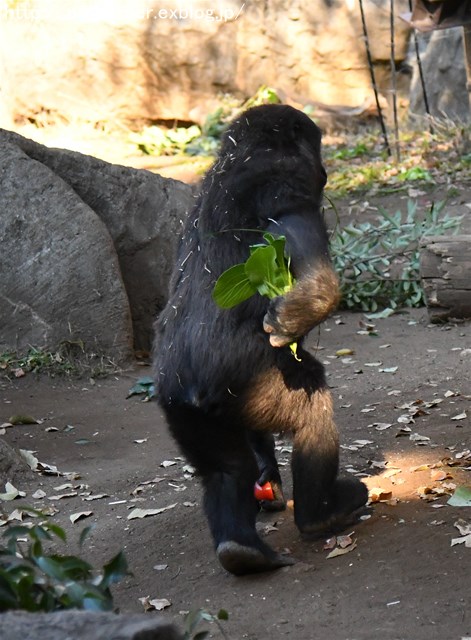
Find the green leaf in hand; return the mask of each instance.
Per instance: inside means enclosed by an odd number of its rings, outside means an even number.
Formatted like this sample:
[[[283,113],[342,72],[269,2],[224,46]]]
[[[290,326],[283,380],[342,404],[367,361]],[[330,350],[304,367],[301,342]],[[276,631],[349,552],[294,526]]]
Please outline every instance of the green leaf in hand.
[[[228,309],[245,301],[258,291],[251,283],[245,272],[245,263],[238,264],[223,272],[217,281],[212,294],[214,301],[222,308]]]
[[[252,245],[250,249],[250,255],[246,262],[235,265],[221,274],[215,285],[212,295],[215,302],[222,308],[228,309],[246,300],[256,293],[267,297],[271,299],[285,294],[293,287],[294,281],[289,266],[289,260],[285,256],[285,236],[276,237],[267,232],[263,236],[267,244]],[[296,360],[300,360],[297,354],[297,342],[290,343],[290,348]]]

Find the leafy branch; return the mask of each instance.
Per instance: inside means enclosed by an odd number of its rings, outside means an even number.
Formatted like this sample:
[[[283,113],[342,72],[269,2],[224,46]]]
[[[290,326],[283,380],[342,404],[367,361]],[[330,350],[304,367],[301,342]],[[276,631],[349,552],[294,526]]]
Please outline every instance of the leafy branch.
[[[439,235],[449,232],[457,232],[462,218],[443,214],[445,203],[432,204],[421,220],[417,214],[417,202],[409,201],[405,220],[400,210],[390,215],[382,208],[381,219],[376,223],[367,222],[349,225],[333,234],[331,241],[331,254],[335,269],[340,276],[343,306],[350,309],[374,312],[381,308],[394,309],[399,306],[416,307],[425,304],[424,293],[420,282],[419,263],[419,243],[421,238],[427,235]]]
[[[122,552],[116,555],[99,570],[95,570],[89,563],[76,556],[47,553],[43,544],[56,541],[66,542],[66,533],[61,527],[46,520],[37,525],[29,526],[23,525],[15,526],[9,525],[3,536],[6,541],[6,545],[0,545],[0,612],[18,609],[34,612],[76,608],[97,611],[107,611],[113,609],[113,601],[110,586],[129,574],[127,563]],[[86,527],[79,538],[81,546],[90,529]],[[40,516],[40,512],[28,509],[32,515]]]

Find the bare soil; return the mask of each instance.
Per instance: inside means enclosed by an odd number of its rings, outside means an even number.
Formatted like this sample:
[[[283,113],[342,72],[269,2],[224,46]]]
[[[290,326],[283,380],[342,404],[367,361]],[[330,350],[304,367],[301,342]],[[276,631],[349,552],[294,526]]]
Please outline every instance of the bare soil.
[[[69,552],[78,553],[77,541],[83,526],[94,525],[82,552],[98,567],[123,548],[133,574],[114,588],[115,602],[121,612],[143,612],[140,597],[167,598],[171,605],[158,614],[183,626],[182,612],[202,608],[213,613],[224,607],[230,619],[222,624],[227,638],[261,640],[290,637],[296,640],[460,640],[471,638],[471,548],[451,542],[461,536],[454,524],[460,518],[471,524],[471,507],[450,507],[447,502],[454,485],[471,487],[471,324],[465,323],[431,326],[425,308],[375,321],[375,332],[367,331],[363,314],[339,313],[310,336],[309,345],[326,367],[336,406],[336,417],[341,437],[343,473],[357,473],[382,501],[372,505],[369,517],[347,531],[353,541],[346,554],[329,559],[325,541],[303,541],[293,523],[293,511],[260,515],[260,529],[272,546],[293,556],[297,563],[272,573],[236,578],[224,572],[216,560],[201,507],[199,480],[185,470],[185,462],[169,435],[158,405],[127,394],[138,378],[151,372],[142,366],[99,381],[71,381],[27,375],[19,379],[0,378],[0,424],[15,414],[32,414],[41,424],[9,427],[3,437],[11,446],[34,451],[39,460],[80,475],[71,488],[57,489],[68,482],[65,478],[30,473],[18,478],[17,487],[27,493],[24,499],[0,505],[8,513],[22,504],[59,509],[53,519],[68,531]],[[390,211],[405,209],[409,195],[418,199],[420,206],[445,198],[444,187],[433,194],[412,190],[411,194],[365,196],[337,204],[344,222],[376,216],[378,204]],[[93,148],[79,149],[110,160],[153,170],[194,183],[201,169],[187,164],[163,168],[129,156],[126,148],[118,159],[116,145],[97,152],[96,139]],[[470,227],[468,185],[464,185],[446,209],[448,213],[467,214],[464,231]],[[289,439],[279,440],[279,454],[286,494],[290,495]],[[127,519],[133,508],[158,509],[173,508],[143,519]],[[69,515],[92,510],[91,516],[72,525]],[[207,623],[212,638],[224,637],[216,625]],[[36,501],[31,494],[41,488],[47,496]],[[76,491],[77,495],[50,501],[51,497]],[[352,349],[352,355],[336,356],[339,349]],[[102,494],[106,497],[88,501],[84,498]]]
[[[260,528],[271,545],[292,555],[297,564],[268,574],[236,578],[224,572],[216,561],[201,508],[201,492],[197,478],[189,476],[155,402],[142,402],[140,395],[126,398],[136,379],[151,372],[142,366],[96,383],[39,378],[31,374],[17,380],[2,379],[0,386],[0,424],[14,414],[32,414],[41,424],[10,427],[2,437],[14,447],[35,451],[39,460],[79,474],[77,496],[55,500],[49,498],[72,490],[55,490],[67,481],[62,477],[26,476],[17,483],[27,497],[3,505],[8,513],[21,504],[58,507],[54,520],[69,532],[69,550],[77,554],[76,540],[83,526],[94,525],[84,549],[85,556],[99,566],[123,548],[133,574],[114,588],[115,602],[122,612],[142,612],[141,597],[166,598],[172,604],[159,614],[183,624],[181,612],[201,607],[215,614],[222,607],[229,612],[229,621],[222,623],[228,638],[259,640],[278,638],[348,640],[428,640],[432,638],[459,640],[471,636],[470,576],[471,548],[450,543],[461,534],[453,525],[460,518],[471,523],[471,508],[447,506],[448,495],[428,494],[424,500],[425,488],[452,493],[453,485],[471,485],[471,459],[464,452],[471,450],[471,324],[429,325],[425,309],[376,320],[376,336],[365,334],[363,314],[339,313],[310,337],[310,345],[326,366],[335,401],[337,421],[341,436],[343,471],[362,475],[369,488],[381,488],[387,501],[372,505],[370,517],[348,530],[357,547],[344,555],[328,559],[324,541],[303,541],[294,525],[292,511],[260,515]],[[289,440],[280,441],[280,456],[286,491],[290,494]],[[171,507],[168,511],[142,519],[127,520],[131,509]],[[397,419],[410,412],[405,404],[416,402],[411,412],[421,409],[409,425]],[[87,519],[71,524],[69,515],[83,511],[93,511]],[[31,494],[42,488],[47,497],[35,501]],[[464,466],[439,466],[446,457]],[[84,492],[107,496],[86,502]],[[354,355],[336,356],[338,349],[353,349]],[[212,638],[223,637],[215,625],[210,624]],[[425,436],[428,440],[410,440],[410,433]],[[404,426],[412,431],[397,437]],[[176,462],[171,466],[161,466],[164,461]]]

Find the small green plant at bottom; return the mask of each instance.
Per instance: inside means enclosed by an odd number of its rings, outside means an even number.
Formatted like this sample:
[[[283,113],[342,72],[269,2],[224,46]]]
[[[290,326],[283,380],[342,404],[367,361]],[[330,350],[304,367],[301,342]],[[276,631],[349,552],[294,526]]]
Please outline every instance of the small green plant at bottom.
[[[77,556],[46,552],[44,543],[66,542],[66,532],[59,526],[46,520],[32,526],[20,525],[8,525],[3,537],[6,543],[0,543],[0,612],[19,609],[31,612],[48,612],[65,609],[83,609],[95,611],[108,611],[113,609],[113,601],[110,586],[129,574],[126,559],[121,551],[99,570],[94,569],[92,565]],[[41,517],[40,512],[23,507],[23,511],[28,511],[31,515]],[[91,529],[87,528],[81,533],[80,546]]]

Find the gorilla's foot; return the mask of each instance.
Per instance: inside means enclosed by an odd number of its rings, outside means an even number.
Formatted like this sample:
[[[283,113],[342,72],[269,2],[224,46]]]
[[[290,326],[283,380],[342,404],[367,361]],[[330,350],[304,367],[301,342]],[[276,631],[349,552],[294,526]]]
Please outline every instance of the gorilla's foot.
[[[282,556],[273,552],[269,555],[265,555],[262,551],[256,548],[240,544],[234,541],[226,541],[219,544],[216,550],[216,553],[220,563],[225,570],[235,575],[240,575],[270,571],[286,566],[294,564],[294,560],[289,557]]]
[[[326,535],[338,533],[358,521],[358,518],[365,513],[365,506],[368,500],[368,490],[365,484],[356,479],[344,478],[346,479],[337,479],[333,490],[332,503],[333,508],[330,514],[325,518],[320,521],[302,525],[300,528],[302,534],[308,537],[320,537]]]
[[[273,496],[273,499],[265,499],[259,500],[259,505],[262,510],[267,511],[282,511],[286,509],[286,500],[285,500],[281,485],[280,483],[274,481],[270,481],[271,488]]]

